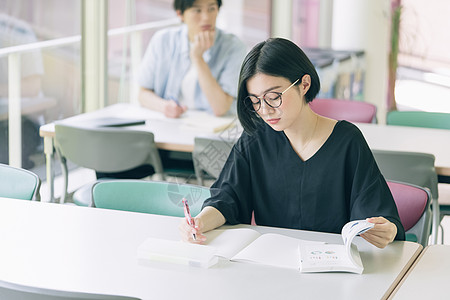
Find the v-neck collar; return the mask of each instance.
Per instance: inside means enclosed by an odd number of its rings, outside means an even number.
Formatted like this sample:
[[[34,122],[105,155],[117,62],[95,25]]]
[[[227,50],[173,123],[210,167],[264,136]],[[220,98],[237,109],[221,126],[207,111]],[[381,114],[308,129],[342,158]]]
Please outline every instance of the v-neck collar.
[[[307,159],[305,160],[300,157],[293,147],[289,139],[283,130],[281,133],[286,143],[289,145],[290,149],[295,156],[298,157],[298,162],[302,164],[306,163],[310,161],[316,157],[320,155],[321,152],[325,151],[328,146],[332,141],[329,140],[335,139],[334,138],[335,132],[339,125],[342,121],[338,120],[340,121],[337,121],[331,133],[327,139],[317,151]]]

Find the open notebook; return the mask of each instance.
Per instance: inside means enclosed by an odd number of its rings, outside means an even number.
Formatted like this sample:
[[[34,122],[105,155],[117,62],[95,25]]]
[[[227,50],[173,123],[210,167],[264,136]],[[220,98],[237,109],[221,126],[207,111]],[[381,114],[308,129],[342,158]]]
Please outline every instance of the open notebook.
[[[228,260],[235,261],[262,264],[286,268],[299,269],[300,263],[298,248],[300,243],[312,243],[316,244],[318,242],[307,241],[273,233],[261,234],[253,229],[245,228],[237,228],[233,229],[220,229],[214,230],[205,234],[208,238],[206,245],[197,245],[186,243],[179,241],[172,241],[150,238],[143,242],[138,249],[138,259],[142,261],[162,261],[208,268],[218,262],[218,256]]]
[[[352,242],[355,236],[372,228],[375,224],[362,220],[348,222],[343,228],[341,234],[344,244],[329,244],[322,242],[303,240],[279,234],[268,233],[262,234],[253,229],[245,228],[217,229],[206,233],[207,241],[204,245],[197,245],[175,241],[171,241],[153,238],[148,238],[138,249],[138,258],[143,261],[162,261],[208,268],[218,262],[218,257],[237,262],[243,262],[261,264],[284,268],[296,269],[303,273],[314,272],[349,272],[361,274],[363,270],[363,265],[357,247]]]

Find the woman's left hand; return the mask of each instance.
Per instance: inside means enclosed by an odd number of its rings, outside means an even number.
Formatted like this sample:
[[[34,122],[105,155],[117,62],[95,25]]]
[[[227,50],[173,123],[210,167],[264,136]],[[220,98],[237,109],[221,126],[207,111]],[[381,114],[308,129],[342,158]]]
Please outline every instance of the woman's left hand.
[[[376,224],[373,228],[360,235],[363,238],[372,244],[379,248],[383,248],[393,241],[397,233],[397,228],[395,224],[389,221],[383,217],[373,217],[367,219],[368,222]]]

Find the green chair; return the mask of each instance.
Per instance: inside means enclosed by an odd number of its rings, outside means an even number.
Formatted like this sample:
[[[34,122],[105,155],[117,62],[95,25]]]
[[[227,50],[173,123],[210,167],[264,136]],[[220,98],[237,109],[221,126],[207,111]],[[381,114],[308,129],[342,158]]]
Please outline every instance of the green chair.
[[[439,129],[450,129],[450,114],[448,113],[429,112],[423,111],[392,111],[387,114],[387,124],[390,125],[406,126],[417,127],[434,128]]]
[[[94,185],[92,192],[94,205],[98,208],[102,208],[119,210],[163,215],[170,216],[183,217],[184,213],[182,199],[186,198],[190,206],[190,211],[193,216],[197,215],[201,210],[204,200],[210,197],[210,191],[208,188],[189,184],[182,184],[167,182],[139,180],[112,180],[110,181],[101,181]]]
[[[24,169],[12,167],[4,164],[0,164],[0,197],[19,199],[26,200],[40,200],[39,190],[40,186],[40,180],[38,176],[32,172]]]

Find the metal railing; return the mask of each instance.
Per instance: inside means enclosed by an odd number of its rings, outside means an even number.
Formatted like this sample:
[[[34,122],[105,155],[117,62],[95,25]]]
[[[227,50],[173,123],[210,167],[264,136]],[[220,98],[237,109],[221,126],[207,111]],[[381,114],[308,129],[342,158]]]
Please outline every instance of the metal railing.
[[[24,53],[39,50],[64,46],[79,43],[81,40],[81,35],[61,38],[22,45],[0,48],[0,57],[8,56],[8,96],[9,154],[9,165],[17,167],[21,167],[22,163],[22,155],[21,151],[22,147],[21,120],[21,55]],[[124,35],[130,35],[130,45],[131,71],[132,79],[136,76],[138,67],[139,67],[142,55],[142,32],[151,29],[157,29],[180,24],[180,20],[176,18],[140,24],[108,30],[108,37]],[[134,80],[130,80],[130,99],[137,99],[138,88]]]

